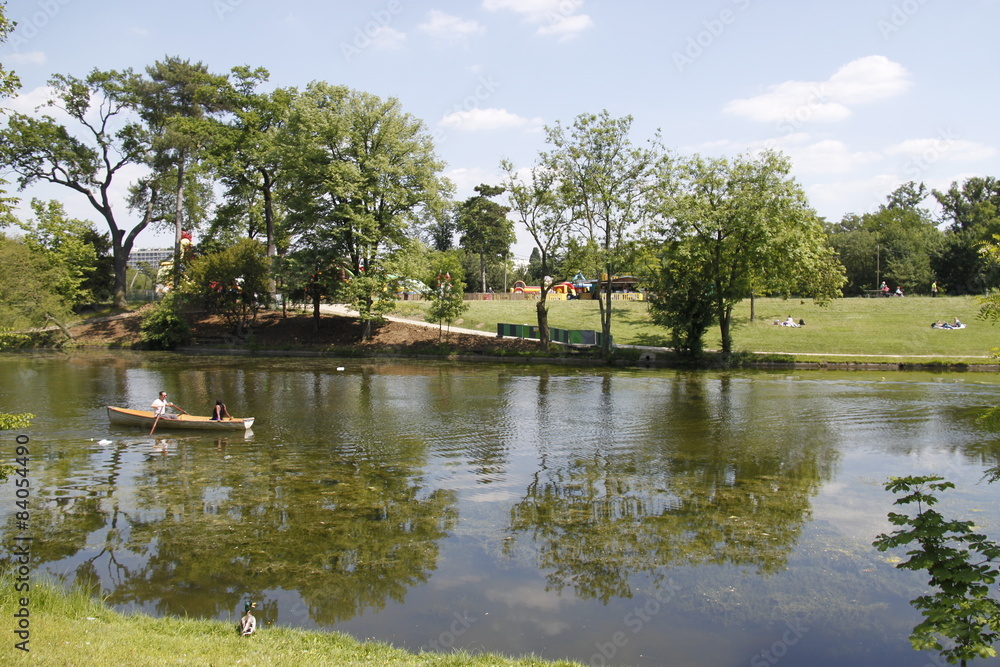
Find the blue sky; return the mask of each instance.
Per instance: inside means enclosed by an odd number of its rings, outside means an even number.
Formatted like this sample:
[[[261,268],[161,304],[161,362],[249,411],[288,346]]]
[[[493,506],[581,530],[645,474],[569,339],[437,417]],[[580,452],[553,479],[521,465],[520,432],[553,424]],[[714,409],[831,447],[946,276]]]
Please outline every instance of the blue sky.
[[[771,146],[788,154],[815,210],[829,220],[874,209],[897,185],[913,179],[939,189],[973,175],[1000,176],[1000,130],[996,121],[1000,60],[994,34],[1000,22],[1000,0],[846,0],[816,3],[786,0],[717,0],[710,2],[651,2],[595,0],[379,0],[371,2],[224,0],[175,0],[167,2],[56,0],[7,0],[7,15],[20,24],[0,51],[0,60],[22,78],[22,96],[6,105],[28,111],[44,98],[45,81],[55,72],[82,76],[92,69],[142,68],[170,54],[201,62],[220,73],[242,64],[268,68],[273,86],[303,86],[317,79],[400,99],[403,109],[426,122],[461,200],[480,182],[497,182],[501,157],[527,167],[546,148],[544,126],[606,108],[614,116],[633,115],[634,142],[646,142],[659,129],[666,147],[681,153],[731,156]],[[79,195],[48,190],[40,196],[60,198],[72,215],[97,220]],[[520,230],[515,252],[526,257],[531,247],[526,233]],[[162,245],[164,237],[146,232],[139,247]]]

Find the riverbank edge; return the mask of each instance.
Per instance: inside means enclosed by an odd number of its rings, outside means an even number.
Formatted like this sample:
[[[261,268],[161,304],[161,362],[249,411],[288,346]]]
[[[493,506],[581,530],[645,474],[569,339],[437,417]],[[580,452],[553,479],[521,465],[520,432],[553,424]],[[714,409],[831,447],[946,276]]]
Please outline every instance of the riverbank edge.
[[[491,355],[487,354],[380,352],[362,353],[355,351],[333,350],[329,351],[298,349],[284,350],[237,347],[189,347],[176,348],[175,352],[193,356],[240,356],[327,358],[404,359],[428,361],[472,362],[506,364],[599,367],[684,369],[689,370],[709,370],[725,368],[714,358],[699,366],[678,361],[667,348],[624,356],[617,354],[609,361],[590,356],[567,356],[535,354],[531,355]],[[877,362],[853,359],[804,361],[794,360],[753,359],[751,353],[742,353],[730,368],[769,370],[852,370],[972,372],[1000,372],[1000,363],[973,363],[951,360]],[[763,356],[772,357],[778,355],[768,354]]]
[[[0,611],[10,622],[10,642],[0,653],[13,657],[13,662],[47,665],[117,664],[154,665],[182,662],[189,665],[247,664],[270,665],[395,665],[551,667],[579,667],[580,663],[545,660],[531,656],[515,658],[494,654],[459,651],[414,653],[375,641],[362,641],[342,632],[309,630],[280,626],[266,626],[250,637],[241,637],[236,629],[237,618],[227,621],[186,618],[173,616],[155,617],[140,613],[121,613],[77,588],[67,590],[50,581],[32,581],[27,590],[15,589],[14,575],[0,575]]]

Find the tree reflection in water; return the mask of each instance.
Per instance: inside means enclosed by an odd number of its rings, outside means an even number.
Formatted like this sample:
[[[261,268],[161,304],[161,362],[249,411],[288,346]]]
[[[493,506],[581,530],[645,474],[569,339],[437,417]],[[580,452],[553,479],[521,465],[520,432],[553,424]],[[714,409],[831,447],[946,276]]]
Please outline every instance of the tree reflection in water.
[[[753,413],[753,406],[732,404],[746,398],[724,377],[713,394],[702,377],[682,375],[665,395],[650,397],[643,408],[661,428],[643,435],[632,447],[607,447],[613,441],[615,426],[609,423],[590,441],[554,454],[542,453],[542,464],[521,500],[511,510],[510,534],[530,537],[551,589],[558,591],[570,586],[579,597],[608,600],[632,597],[631,578],[645,572],[654,587],[668,576],[670,565],[723,564],[752,567],[763,575],[783,569],[802,529],[811,516],[811,500],[824,481],[831,479],[837,457],[832,435],[820,424],[793,425],[764,418],[750,426],[735,415]],[[547,381],[540,381],[539,402],[546,401]],[[514,539],[505,544],[509,553],[516,547]],[[612,388],[605,382],[602,393],[607,396]],[[758,406],[772,413],[775,406]]]

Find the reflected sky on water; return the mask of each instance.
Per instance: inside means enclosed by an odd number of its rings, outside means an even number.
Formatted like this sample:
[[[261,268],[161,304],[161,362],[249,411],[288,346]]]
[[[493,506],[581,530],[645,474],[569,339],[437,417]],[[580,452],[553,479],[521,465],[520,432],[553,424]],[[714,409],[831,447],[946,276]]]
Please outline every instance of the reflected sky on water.
[[[30,434],[36,569],[87,587],[119,608],[235,620],[248,596],[258,600],[261,623],[339,630],[413,649],[468,649],[575,659],[588,664],[683,665],[924,665],[930,656],[913,652],[906,637],[918,618],[907,602],[921,592],[922,577],[899,571],[870,545],[893,503],[881,484],[890,475],[940,473],[959,485],[942,506],[1000,538],[996,515],[997,486],[979,483],[984,469],[997,464],[1000,441],[974,420],[983,408],[997,404],[997,378],[991,374],[776,372],[703,373],[343,360],[203,357],[104,352],[0,356],[0,412],[35,412]],[[207,414],[217,398],[235,415],[257,417],[253,432],[229,437],[110,426],[103,406],[146,407],[161,389],[189,412]],[[16,533],[10,484],[0,490],[0,519],[8,536]]]

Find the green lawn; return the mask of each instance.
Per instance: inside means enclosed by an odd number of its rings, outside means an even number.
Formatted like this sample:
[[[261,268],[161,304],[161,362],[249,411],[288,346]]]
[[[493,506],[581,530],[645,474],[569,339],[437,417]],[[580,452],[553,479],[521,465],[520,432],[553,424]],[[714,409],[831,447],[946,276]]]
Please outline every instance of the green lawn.
[[[155,666],[172,664],[213,666],[217,665],[302,666],[353,665],[369,667],[394,666],[489,667],[572,667],[578,663],[544,660],[531,657],[511,658],[494,654],[476,654],[462,651],[412,653],[378,642],[362,642],[342,633],[301,630],[287,627],[264,627],[251,637],[241,637],[236,630],[236,615],[230,622],[174,617],[155,618],[142,614],[121,614],[78,590],[67,592],[48,583],[32,581],[29,592],[16,594],[13,575],[0,575],[0,608],[6,624],[3,652],[5,663],[62,666],[118,665]],[[14,645],[26,639],[28,651],[18,650]]]
[[[823,307],[808,300],[757,299],[755,304],[757,320],[750,322],[750,300],[742,302],[736,312],[736,327],[733,333],[735,350],[768,353],[787,353],[805,358],[811,355],[846,355],[858,359],[892,356],[959,361],[982,361],[990,355],[990,349],[1000,346],[1000,329],[977,319],[979,306],[977,297],[893,297],[889,298],[843,298]],[[647,305],[641,302],[614,302],[612,332],[616,344],[668,346],[668,332],[650,322]],[[535,301],[473,301],[460,321],[453,324],[457,327],[495,331],[497,323],[535,324]],[[596,301],[551,301],[549,315],[550,326],[571,329],[600,329],[598,306]],[[423,320],[427,302],[401,302],[396,315]],[[952,321],[957,317],[968,326],[965,330],[931,330],[931,323],[938,320]],[[805,327],[793,328],[773,325],[774,320],[784,321],[788,316],[807,322]],[[706,347],[715,349],[720,345],[718,326],[708,329]]]

